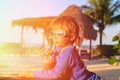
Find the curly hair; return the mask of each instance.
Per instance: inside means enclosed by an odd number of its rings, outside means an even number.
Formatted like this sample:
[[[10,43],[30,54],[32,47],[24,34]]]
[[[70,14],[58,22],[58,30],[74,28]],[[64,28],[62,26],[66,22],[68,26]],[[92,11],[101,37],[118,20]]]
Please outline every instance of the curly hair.
[[[58,17],[52,21],[48,27],[49,30],[66,30],[64,31],[68,34],[73,34],[78,35],[79,33],[79,27],[75,19],[71,16],[60,16]]]

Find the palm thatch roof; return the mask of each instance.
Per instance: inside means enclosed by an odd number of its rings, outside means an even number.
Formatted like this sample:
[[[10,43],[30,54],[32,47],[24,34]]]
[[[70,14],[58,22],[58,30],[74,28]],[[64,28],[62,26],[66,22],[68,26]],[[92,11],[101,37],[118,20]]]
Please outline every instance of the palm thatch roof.
[[[97,35],[97,31],[95,30],[94,30],[93,26],[94,20],[92,19],[88,16],[82,13],[82,12],[79,6],[75,5],[72,5],[68,7],[64,12],[59,15],[60,16],[66,15],[69,16],[67,15],[74,17],[78,23],[80,28],[80,30],[79,34],[80,32],[79,36],[84,39],[89,39],[96,40]],[[58,16],[48,16],[50,17],[46,17],[32,18],[26,18],[15,20],[12,21],[12,23],[15,27],[15,25],[22,26],[22,27],[25,26],[29,26],[30,28],[30,26],[35,29],[38,28],[43,28],[45,29],[50,22]]]
[[[74,17],[78,23],[80,31],[79,34],[80,37],[86,39],[91,39],[96,40],[97,34],[97,32],[98,31],[94,30],[93,25],[95,21],[87,15],[86,15],[83,13],[82,12],[79,6],[75,5],[73,5],[69,6],[62,14],[59,15],[62,16],[68,15]]]
[[[12,22],[13,27],[14,26],[18,25],[16,26],[20,26],[24,27],[24,26],[28,27],[32,27],[33,29],[40,28],[47,28],[45,27],[49,25],[48,24],[57,16],[48,16],[50,17],[46,17],[32,18],[21,18],[23,19],[13,20]]]

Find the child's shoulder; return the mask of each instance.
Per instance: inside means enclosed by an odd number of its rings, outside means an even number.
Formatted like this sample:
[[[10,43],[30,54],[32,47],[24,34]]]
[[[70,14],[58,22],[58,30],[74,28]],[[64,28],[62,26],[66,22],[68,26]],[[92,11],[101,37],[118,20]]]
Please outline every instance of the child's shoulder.
[[[62,54],[68,55],[71,55],[76,48],[74,47],[76,46],[70,46],[66,48],[62,51]],[[66,53],[67,53],[68,54],[66,54]]]

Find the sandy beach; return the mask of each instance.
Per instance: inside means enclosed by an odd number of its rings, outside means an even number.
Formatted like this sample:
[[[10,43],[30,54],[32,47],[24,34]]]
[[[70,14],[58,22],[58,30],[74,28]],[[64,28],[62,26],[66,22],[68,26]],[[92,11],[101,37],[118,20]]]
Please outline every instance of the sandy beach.
[[[87,60],[87,61],[84,61],[86,65],[88,70],[92,71],[98,74],[98,75],[105,79],[105,80],[120,80],[119,76],[120,77],[120,65],[117,66],[115,63],[114,65],[110,65],[110,64],[108,64],[108,59],[90,60],[90,61]],[[118,79],[119,78],[119,79]]]
[[[0,58],[0,76],[2,75],[6,75],[4,76],[11,74],[12,76],[14,75],[18,75],[16,74],[20,71],[29,70],[39,70],[42,65],[41,63],[43,59],[40,58],[42,57],[37,56],[21,57],[17,57],[11,56],[13,57],[8,57]],[[111,65],[107,63],[108,59],[99,59],[97,60],[84,60],[85,64],[87,67],[87,69],[98,74],[100,76],[106,80],[118,80],[118,77],[120,77],[120,65],[116,66],[118,65]]]

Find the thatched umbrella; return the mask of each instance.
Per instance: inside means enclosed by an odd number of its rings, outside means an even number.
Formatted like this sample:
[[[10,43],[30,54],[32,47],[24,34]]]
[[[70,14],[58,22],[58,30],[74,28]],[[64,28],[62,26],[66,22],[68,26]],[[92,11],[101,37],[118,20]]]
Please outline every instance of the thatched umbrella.
[[[13,20],[12,22],[13,27],[14,26],[18,25],[16,26],[21,26],[22,30],[21,28],[21,41],[20,42],[22,46],[23,43],[23,33],[24,27],[32,27],[36,32],[37,28],[41,28],[45,29],[47,27],[45,26],[49,26],[47,25],[57,16],[48,16],[50,17],[46,17],[32,18],[24,18],[16,20]],[[43,47],[44,45],[44,38],[43,39]],[[43,32],[43,37],[44,37],[44,33]]]
[[[47,28],[45,27],[49,25],[48,24],[57,16],[48,16],[50,17],[46,17],[32,18],[25,18],[17,20],[13,20],[12,23],[13,26],[18,25],[18,26],[22,26],[31,27],[35,29],[38,28]]]
[[[95,29],[94,31],[93,25],[95,21],[93,19],[86,15],[82,13],[82,12],[79,6],[75,5],[73,5],[69,6],[61,15],[60,13],[60,16],[64,16],[67,15],[68,17],[68,15],[74,17],[78,23],[80,31],[79,34],[80,37],[84,39],[89,39],[96,40],[97,35],[97,31]]]

